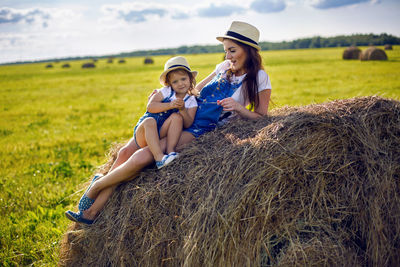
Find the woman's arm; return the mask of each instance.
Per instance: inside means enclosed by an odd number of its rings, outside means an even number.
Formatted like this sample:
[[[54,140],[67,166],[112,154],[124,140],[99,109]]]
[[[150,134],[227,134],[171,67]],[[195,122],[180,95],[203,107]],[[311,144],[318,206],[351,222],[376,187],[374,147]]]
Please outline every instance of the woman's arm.
[[[257,108],[255,108],[254,112],[249,110],[245,107],[241,105],[232,98],[230,97],[217,102],[219,103],[218,104],[222,106],[224,109],[224,111],[234,111],[238,113],[242,118],[255,119],[265,115],[267,115],[268,109],[271,93],[271,89],[267,89],[258,93],[258,96],[259,104]]]
[[[213,72],[210,74],[199,83],[196,85],[195,90],[199,92],[201,92],[201,91],[205,85],[211,81],[215,76],[216,75],[215,72]]]
[[[197,110],[197,107],[194,107],[190,108],[184,108],[179,110],[179,113],[182,115],[183,119],[183,127],[186,128],[190,127],[192,124],[194,120],[195,115]]]

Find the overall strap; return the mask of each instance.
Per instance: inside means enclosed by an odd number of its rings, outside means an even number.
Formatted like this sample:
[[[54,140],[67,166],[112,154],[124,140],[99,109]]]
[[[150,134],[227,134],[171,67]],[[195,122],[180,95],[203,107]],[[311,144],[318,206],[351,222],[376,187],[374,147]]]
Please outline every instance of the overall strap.
[[[169,96],[164,99],[165,101],[169,101],[172,97],[174,93],[174,91],[171,86],[171,92]]]

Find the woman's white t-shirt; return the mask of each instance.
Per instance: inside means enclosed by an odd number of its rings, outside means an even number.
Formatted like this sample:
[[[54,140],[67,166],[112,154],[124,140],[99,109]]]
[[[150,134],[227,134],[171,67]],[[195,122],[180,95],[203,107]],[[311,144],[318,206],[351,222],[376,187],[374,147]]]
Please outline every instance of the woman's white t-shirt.
[[[258,72],[257,78],[258,88],[258,92],[260,92],[268,89],[272,89],[270,79],[268,75],[264,70],[260,69]],[[241,85],[234,93],[231,97],[237,102],[243,106],[247,106],[250,102],[244,98],[244,93],[242,92],[246,89]],[[225,73],[230,67],[230,60],[226,60],[221,63],[215,66],[217,67],[214,72],[217,76],[220,73]],[[233,74],[231,78],[231,82],[235,84],[242,82],[246,75],[246,74],[240,75],[242,76],[237,76]],[[226,123],[226,119],[224,119],[220,124]],[[223,112],[222,116],[227,117],[223,114],[227,112]],[[228,118],[231,119],[233,114]]]
[[[269,89],[272,89],[270,79],[268,75],[264,70],[260,69],[258,73],[257,79],[258,85],[258,92]],[[235,92],[232,96],[233,99],[237,102],[246,107],[249,103],[249,101],[245,101],[243,92],[243,88],[245,88],[241,85]],[[217,75],[222,72],[223,73],[230,68],[230,60],[226,60],[221,63],[217,65],[215,71],[213,72]],[[240,75],[242,76],[237,76],[233,74],[230,80],[234,82],[232,83],[240,83],[245,78],[246,74]]]
[[[189,96],[187,93],[186,96],[183,98],[186,99],[188,95],[189,97],[185,102],[185,108],[190,108],[197,107],[198,105],[195,97],[193,96]],[[170,96],[171,94],[171,90],[172,90],[170,86],[166,86],[164,87],[159,89],[158,91],[161,92],[164,98],[164,99]],[[169,99],[172,101],[176,99],[176,94],[174,90],[172,97]]]

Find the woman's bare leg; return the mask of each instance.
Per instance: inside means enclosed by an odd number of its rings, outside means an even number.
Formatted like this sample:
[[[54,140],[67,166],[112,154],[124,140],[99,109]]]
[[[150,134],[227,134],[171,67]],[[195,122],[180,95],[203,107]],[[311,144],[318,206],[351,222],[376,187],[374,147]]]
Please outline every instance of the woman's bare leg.
[[[195,139],[195,138],[190,132],[184,131],[182,132],[177,145],[176,147],[176,151],[180,152],[185,146]]]
[[[135,138],[131,138],[126,145],[123,146],[118,152],[117,157],[113,164],[108,172],[110,172],[114,169],[119,166],[130,158],[140,147],[138,147],[134,139]]]
[[[95,201],[91,207],[83,212],[83,217],[90,220],[94,219],[101,210],[105,205],[108,200],[111,196],[117,186],[122,182],[132,179],[139,174],[142,169],[150,164],[154,161],[153,155],[148,147],[137,150],[129,159],[122,164],[111,171],[106,175],[102,177],[93,184],[91,188],[87,193],[88,197],[94,199],[95,197]],[[98,195],[91,196],[89,191],[95,187],[96,190],[93,192]]]
[[[95,218],[100,210],[102,209],[114,191],[116,189],[117,185],[108,187],[101,191],[92,206],[87,210],[83,211],[84,218],[91,220]],[[117,158],[108,172],[109,173],[119,166],[124,163],[139,149],[134,138],[131,138],[127,144],[118,151]]]
[[[111,195],[119,183],[135,178],[143,168],[154,162],[154,158],[149,148],[146,147],[135,152],[128,160],[112,171],[111,171],[106,175],[95,182],[91,188],[98,187],[97,189],[98,195],[93,205],[89,209],[84,211],[83,217],[87,219],[94,219],[104,206]],[[183,131],[177,145],[177,151],[183,148],[185,144],[189,143],[196,138],[188,132]],[[166,138],[164,138],[160,141],[160,145],[163,151],[166,149]],[[91,199],[96,197],[88,195]]]

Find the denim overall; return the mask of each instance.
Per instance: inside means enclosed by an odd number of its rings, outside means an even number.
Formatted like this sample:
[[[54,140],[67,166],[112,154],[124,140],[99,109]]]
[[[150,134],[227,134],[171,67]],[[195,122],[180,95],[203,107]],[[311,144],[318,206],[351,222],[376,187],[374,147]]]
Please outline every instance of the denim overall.
[[[158,133],[159,133],[161,128],[164,123],[172,113],[180,111],[179,110],[175,108],[176,109],[170,109],[163,112],[157,113],[151,113],[147,111],[145,113],[139,120],[134,128],[134,138],[137,146],[140,147],[137,143],[135,134],[137,128],[145,119],[150,117],[155,119],[156,120]],[[162,100],[162,103],[167,103],[171,102],[171,99],[174,93],[174,92],[171,88],[171,94],[167,97]],[[190,95],[187,95],[184,99],[185,102],[189,99]]]
[[[189,128],[185,130],[193,134],[196,138],[205,133],[211,131],[216,127],[220,117],[223,110],[223,107],[217,104],[217,100],[221,100],[232,96],[237,89],[241,86],[242,82],[235,84],[230,83],[227,79],[222,76],[227,72],[223,73],[220,73],[209,82],[201,91],[200,95],[197,99],[198,107],[195,118],[193,124]]]

